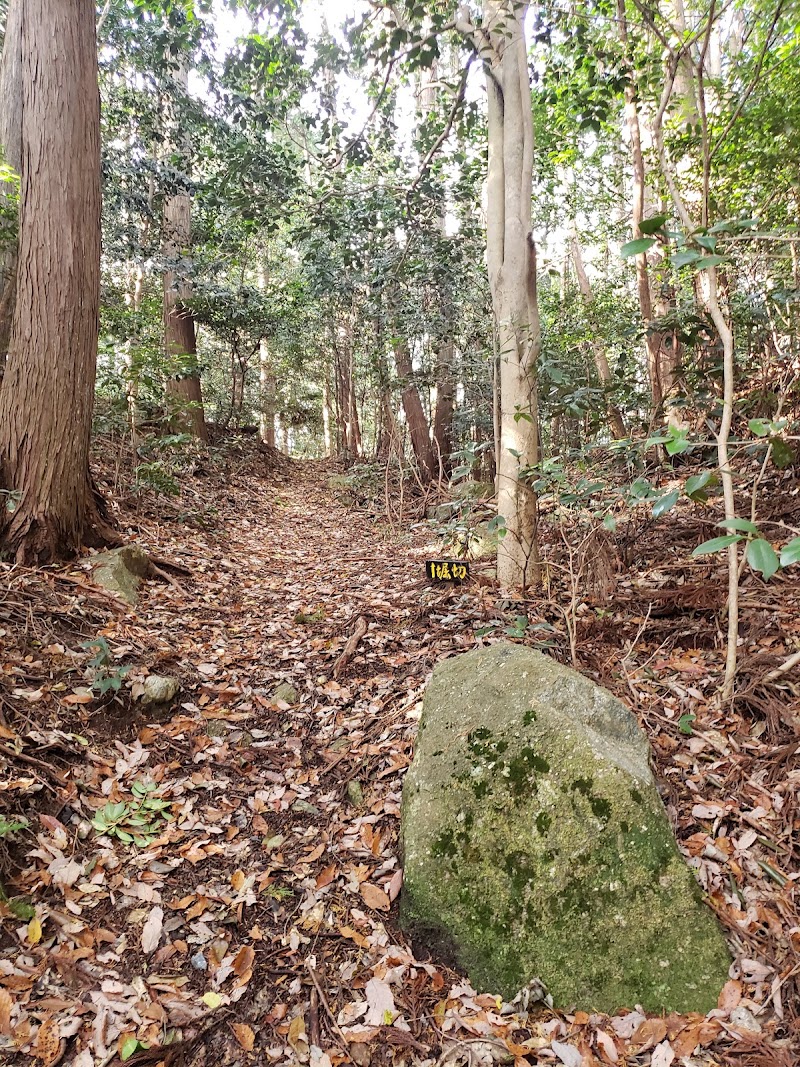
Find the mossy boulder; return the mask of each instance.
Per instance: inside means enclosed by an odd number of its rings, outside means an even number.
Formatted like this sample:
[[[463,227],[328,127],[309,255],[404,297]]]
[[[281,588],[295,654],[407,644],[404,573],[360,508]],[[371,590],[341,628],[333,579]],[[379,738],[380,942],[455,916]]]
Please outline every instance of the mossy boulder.
[[[727,979],[730,958],[722,933],[675,841],[649,765],[649,746],[632,713],[606,690],[542,654],[517,645],[500,643],[449,659],[437,666],[426,692],[415,755],[404,786],[402,814],[404,869],[401,921],[413,938],[448,962],[461,966],[478,988],[510,997],[536,979],[544,983],[558,1007],[611,1012],[638,1004],[651,1011],[704,1012],[716,1006],[719,991]]]
[[[135,544],[130,544],[96,555],[92,560],[92,579],[96,584],[120,597],[130,605],[135,606],[138,600],[138,591],[141,579],[147,576],[151,567],[150,559],[142,548]]]

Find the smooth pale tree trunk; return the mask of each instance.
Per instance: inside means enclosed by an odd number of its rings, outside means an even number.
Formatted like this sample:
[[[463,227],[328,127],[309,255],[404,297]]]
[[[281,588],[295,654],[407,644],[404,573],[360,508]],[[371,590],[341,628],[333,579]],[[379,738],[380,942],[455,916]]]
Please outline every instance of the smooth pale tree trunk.
[[[428,421],[424,411],[418,390],[413,381],[413,366],[409,348],[405,339],[399,338],[394,345],[394,356],[398,376],[406,382],[402,395],[402,402],[413,450],[420,476],[427,481],[433,478],[437,467],[434,463]]]
[[[451,456],[453,449],[453,419],[455,408],[454,364],[455,348],[452,338],[453,324],[453,299],[446,280],[439,290],[443,323],[442,335],[438,344],[435,366],[435,402],[432,421],[432,440],[431,457],[435,473],[440,478],[448,477],[452,468]],[[438,64],[434,60],[420,94],[421,114],[423,121],[427,119],[435,106],[436,96],[436,84],[440,78]],[[448,239],[446,228],[446,206],[443,197],[437,220],[437,226],[442,244],[446,246]]]
[[[2,56],[0,60],[0,148],[5,161],[19,174],[21,168],[22,146],[22,8],[23,0],[11,0],[8,8]],[[17,241],[4,240],[4,235],[0,232],[0,377],[2,376],[7,356],[16,297],[17,273]],[[0,197],[3,197],[3,184],[0,182]]]
[[[325,458],[329,458],[333,455],[332,424],[334,420],[334,415],[332,409],[328,371],[326,370],[323,382],[323,405],[322,409],[323,423],[323,438]]]
[[[262,337],[259,343],[259,364],[260,408],[259,427],[261,441],[270,446],[275,447],[275,417],[277,382],[267,338]],[[268,278],[267,269],[265,266],[259,273],[259,288],[262,292],[266,292]]]
[[[18,292],[13,320],[7,366],[0,390],[0,484],[10,491],[13,510],[2,510],[0,541],[20,562],[34,563],[77,552],[98,516],[93,503],[88,464],[97,352],[100,269],[100,130],[95,7],[84,0],[25,0],[21,23],[22,58],[22,154]]]
[[[438,347],[435,373],[436,383],[436,398],[432,428],[433,446],[433,458],[437,468],[439,477],[448,477],[452,469],[451,457],[453,450],[453,419],[455,408],[455,388],[454,377],[455,347],[451,339],[447,339]]]
[[[537,503],[534,491],[519,472],[539,462],[538,407],[536,372],[541,340],[536,283],[536,254],[531,221],[532,197],[533,131],[531,96],[524,26],[528,5],[507,0],[484,0],[482,26],[478,33],[463,8],[458,21],[459,28],[471,37],[485,65],[488,99],[487,262],[500,368],[500,449],[498,459],[498,513],[505,522],[506,532],[498,547],[498,580],[504,588],[522,588],[538,582]]]
[[[204,442],[208,442],[209,436],[204,413],[200,375],[198,366],[195,323],[188,305],[191,299],[192,285],[186,267],[186,253],[191,247],[191,198],[187,192],[181,191],[167,199],[164,208],[164,256],[169,265],[164,275],[164,317],[165,349],[172,372],[167,379],[166,390],[169,406],[174,409],[174,424]],[[176,92],[185,94],[188,80],[187,69],[182,68],[175,74],[174,83]],[[172,134],[177,144],[183,140],[177,128],[178,119],[174,117]]]
[[[637,290],[641,315],[645,329],[645,340],[652,407],[654,414],[661,410],[665,395],[661,373],[662,353],[662,337],[658,331],[651,329],[651,322],[653,318],[653,305],[647,257],[645,252],[636,256]],[[629,77],[625,90],[625,121],[627,126],[633,174],[632,203],[632,237],[637,240],[643,236],[640,227],[644,214],[646,198],[646,177],[636,89],[633,80],[633,68],[626,55]],[[628,46],[628,37],[625,0],[617,0],[618,32],[621,43],[627,54]]]
[[[572,255],[582,299],[585,307],[590,328],[594,334],[591,343],[595,366],[598,378],[606,394],[606,411],[608,427],[613,437],[617,440],[627,437],[621,412],[610,399],[609,392],[612,386],[612,378],[604,346],[599,335],[599,326],[594,310],[594,304],[590,281],[585,269],[581,248],[576,229],[573,223],[571,237],[571,245]]]

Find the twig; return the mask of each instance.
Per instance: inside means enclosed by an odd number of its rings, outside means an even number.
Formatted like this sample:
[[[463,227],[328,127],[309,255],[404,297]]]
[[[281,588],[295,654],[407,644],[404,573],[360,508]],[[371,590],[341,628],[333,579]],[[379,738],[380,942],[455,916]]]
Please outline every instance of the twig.
[[[342,653],[336,661],[333,670],[333,678],[337,680],[341,672],[353,657],[361,640],[366,634],[368,630],[368,621],[363,615],[358,617],[353,634],[348,640]]]
[[[151,562],[151,572],[162,578],[166,581],[183,596],[188,597],[188,594],[184,587],[179,584],[170,574],[155,564]]]
[[[347,1040],[337,1022],[322,988],[318,977],[310,962],[306,960],[306,966],[314,986],[334,1032],[338,1040],[343,1043],[345,1050],[347,1050],[348,1046]]]
[[[772,681],[777,679],[790,670],[800,662],[800,651],[797,651],[780,665],[764,677],[764,681]]]

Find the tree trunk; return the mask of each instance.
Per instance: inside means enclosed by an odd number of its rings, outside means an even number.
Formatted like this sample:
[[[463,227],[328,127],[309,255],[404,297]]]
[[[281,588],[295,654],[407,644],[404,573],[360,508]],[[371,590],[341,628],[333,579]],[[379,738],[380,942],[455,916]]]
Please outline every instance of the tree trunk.
[[[629,136],[633,177],[632,220],[632,237],[636,239],[643,237],[640,226],[643,219],[646,193],[645,186],[645,171],[636,91],[633,79],[633,66],[627,58],[628,40],[625,0],[617,0],[618,24],[619,37],[625,51],[629,77],[625,89],[625,118]],[[650,383],[652,408],[655,415],[661,410],[664,398],[664,390],[661,379],[661,352],[662,340],[659,333],[651,329],[653,314],[647,255],[643,252],[636,256],[637,288],[641,315],[645,329],[648,375]]]
[[[188,307],[192,289],[191,280],[187,271],[186,252],[191,246],[191,200],[188,192],[180,191],[168,198],[164,207],[164,253],[168,266],[164,276],[164,307],[165,349],[171,371],[166,384],[167,398],[176,426],[207,444],[209,438],[204,412],[200,376],[197,360],[196,333],[194,319]],[[185,94],[188,77],[186,69],[182,67],[174,76],[174,92]],[[187,160],[188,152],[183,151],[182,136],[177,127],[180,119],[174,117],[172,134]]]
[[[503,588],[525,587],[538,582],[537,502],[533,489],[520,472],[539,463],[536,369],[541,340],[536,283],[536,257],[531,221],[533,145],[532,109],[524,26],[528,5],[510,0],[483,0],[483,24],[479,33],[461,15],[458,25],[470,34],[484,62],[488,97],[487,262],[500,366],[500,453],[498,457],[498,514],[504,519],[506,531],[498,545],[498,579]]]
[[[26,0],[21,20],[22,64],[22,158],[18,289],[6,371],[0,389],[0,467],[12,510],[3,510],[2,542],[22,563],[44,562],[79,550],[95,516],[88,467],[97,352],[100,267],[100,133],[95,8],[81,0]]]
[[[612,386],[612,378],[605,350],[599,335],[599,326],[594,312],[593,297],[590,282],[584,266],[580,244],[574,223],[573,222],[571,237],[572,255],[581,294],[587,316],[589,326],[594,335],[591,342],[595,366],[599,380],[605,392],[607,421],[613,438],[619,440],[627,436],[621,412],[610,399],[609,392]]]
[[[260,437],[263,442],[273,447],[275,446],[275,414],[277,383],[267,339],[262,337],[259,343],[260,425]],[[267,270],[266,265],[259,273],[259,289],[265,293],[267,286]]]
[[[333,444],[331,427],[334,420],[334,414],[332,410],[328,370],[326,369],[323,381],[323,405],[322,409],[323,423],[323,438],[325,454],[325,458],[331,458],[333,451]]]
[[[2,56],[0,60],[0,149],[6,162],[19,174],[21,168],[22,146],[22,0],[11,0],[8,8]],[[8,351],[16,296],[17,276],[17,258],[18,240],[0,230],[0,378],[2,378]],[[0,199],[3,195],[3,184],[0,182]]]
[[[455,389],[453,376],[455,355],[455,347],[452,341],[448,339],[441,343],[437,353],[436,372],[436,400],[433,423],[433,458],[438,470],[439,477],[448,477],[452,469],[451,457],[453,450],[453,418],[455,407]]]
[[[417,388],[413,381],[413,366],[408,343],[403,339],[398,339],[394,345],[394,355],[398,376],[406,382],[402,395],[402,401],[411,440],[412,448],[418,467],[420,476],[425,480],[431,480],[438,465],[434,464],[428,423]]]

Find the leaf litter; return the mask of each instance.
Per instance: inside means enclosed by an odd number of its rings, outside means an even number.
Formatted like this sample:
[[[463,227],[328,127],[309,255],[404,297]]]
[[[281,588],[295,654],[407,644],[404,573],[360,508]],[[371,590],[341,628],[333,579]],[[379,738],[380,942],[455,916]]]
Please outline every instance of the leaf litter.
[[[6,842],[0,961],[0,1060],[10,1063],[129,1064],[437,1064],[695,1065],[728,1064],[789,1067],[798,1060],[800,925],[797,904],[797,769],[791,680],[777,694],[753,679],[750,700],[722,713],[712,699],[719,673],[719,651],[697,639],[709,618],[652,617],[665,583],[655,564],[619,584],[601,611],[577,611],[582,668],[625,698],[648,728],[669,812],[684,850],[729,936],[736,959],[716,1010],[708,1014],[649,1018],[634,1008],[615,1017],[552,1011],[531,995],[507,1004],[411,947],[399,929],[396,912],[402,879],[397,833],[403,775],[409,764],[426,681],[437,660],[501,635],[509,622],[530,643],[543,631],[519,629],[520,616],[546,625],[550,654],[569,659],[569,628],[557,591],[520,604],[501,602],[490,580],[444,591],[425,584],[424,561],[431,533],[425,524],[390,526],[337,503],[326,486],[326,465],[307,463],[220,479],[186,478],[190,522],[166,521],[157,503],[122,512],[127,533],[182,579],[146,586],[136,613],[89,585],[82,566],[37,572],[4,566],[0,607],[0,801],[30,825]],[[143,709],[131,698],[148,673],[174,673],[183,686],[169,718]],[[128,668],[119,689],[93,693],[83,644],[102,635],[112,664]],[[139,844],[109,831],[109,813],[137,813],[144,797],[159,798],[158,818],[147,817]],[[711,565],[690,563],[686,572],[708,575]],[[756,634],[763,613],[745,617]]]

